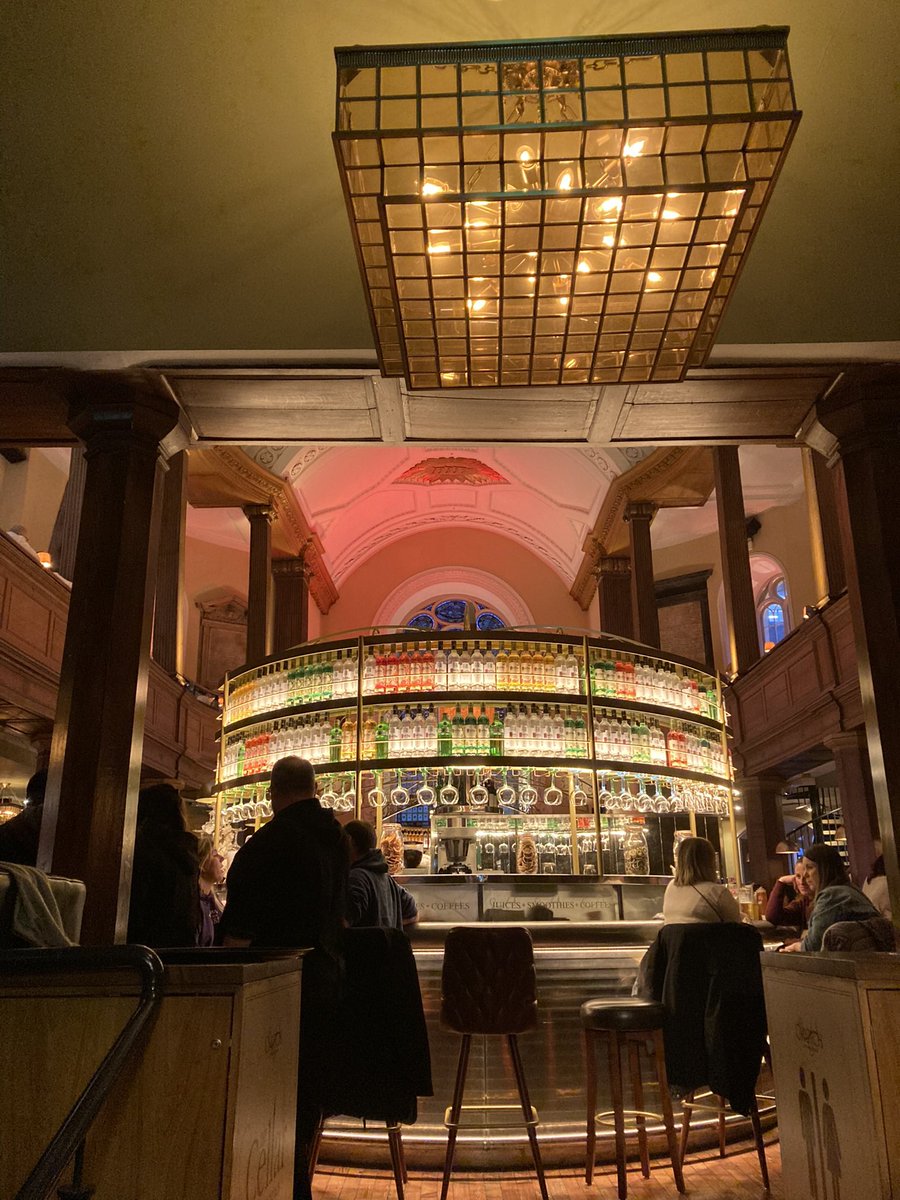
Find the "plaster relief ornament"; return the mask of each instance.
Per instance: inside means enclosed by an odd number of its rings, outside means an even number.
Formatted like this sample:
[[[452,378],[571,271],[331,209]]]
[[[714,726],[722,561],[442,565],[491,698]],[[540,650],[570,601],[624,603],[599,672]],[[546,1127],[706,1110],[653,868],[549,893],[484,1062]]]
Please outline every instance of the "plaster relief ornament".
[[[460,484],[470,486],[509,485],[510,481],[491,467],[475,458],[450,456],[423,459],[414,465],[397,478],[394,482],[426,486],[441,484]]]

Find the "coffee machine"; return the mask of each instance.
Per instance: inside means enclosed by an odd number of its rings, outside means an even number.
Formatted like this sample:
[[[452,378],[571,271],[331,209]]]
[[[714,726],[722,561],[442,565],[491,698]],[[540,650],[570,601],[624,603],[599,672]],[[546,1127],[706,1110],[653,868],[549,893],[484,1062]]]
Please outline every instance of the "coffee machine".
[[[475,864],[475,850],[476,830],[458,825],[436,830],[433,840],[435,860],[434,869],[437,874],[454,874],[467,875],[473,873]]]

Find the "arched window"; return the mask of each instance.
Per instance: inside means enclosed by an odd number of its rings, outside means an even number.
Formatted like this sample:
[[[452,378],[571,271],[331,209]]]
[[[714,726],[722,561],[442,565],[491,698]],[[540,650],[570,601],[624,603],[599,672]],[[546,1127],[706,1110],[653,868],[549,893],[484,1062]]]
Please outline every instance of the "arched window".
[[[438,599],[420,606],[406,623],[408,627],[428,631],[463,629],[465,625],[467,599],[452,596]],[[478,601],[472,601],[475,611],[474,625],[476,629],[483,631],[506,628],[506,623],[492,608]]]
[[[782,574],[770,578],[757,594],[756,609],[761,648],[765,654],[786,636],[790,629],[790,614],[786,581]]]

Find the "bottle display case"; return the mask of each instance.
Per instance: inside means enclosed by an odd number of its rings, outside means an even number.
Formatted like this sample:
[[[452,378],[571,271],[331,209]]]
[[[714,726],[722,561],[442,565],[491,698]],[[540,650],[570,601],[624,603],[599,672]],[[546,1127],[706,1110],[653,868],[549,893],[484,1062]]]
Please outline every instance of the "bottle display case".
[[[720,681],[688,661],[623,639],[541,630],[448,631],[436,634],[400,629],[313,643],[235,673],[225,683],[214,826],[217,841],[226,850],[241,842],[272,814],[267,799],[268,776],[276,759],[295,753],[315,763],[321,802],[342,817],[367,819],[392,840],[395,857],[425,911],[428,886],[458,875],[480,889],[475,907],[479,915],[494,907],[484,892],[485,881],[539,879],[548,898],[566,881],[656,884],[659,895],[670,873],[676,836],[696,831],[710,838],[719,853],[722,875],[735,874],[731,773]]]

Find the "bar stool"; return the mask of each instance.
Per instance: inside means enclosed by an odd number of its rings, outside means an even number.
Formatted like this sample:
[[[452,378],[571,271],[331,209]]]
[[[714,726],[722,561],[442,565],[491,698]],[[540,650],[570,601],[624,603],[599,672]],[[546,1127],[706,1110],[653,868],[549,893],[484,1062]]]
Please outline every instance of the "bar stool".
[[[581,1005],[580,1014],[585,1040],[587,1091],[587,1138],[586,1183],[592,1184],[596,1150],[596,1122],[612,1115],[614,1122],[618,1193],[620,1200],[627,1198],[625,1116],[635,1117],[642,1173],[646,1179],[650,1175],[646,1128],[647,1116],[659,1120],[660,1114],[643,1110],[643,1084],[640,1065],[640,1048],[648,1039],[653,1041],[657,1080],[673,1175],[679,1195],[684,1193],[683,1176],[676,1138],[671,1100],[668,1088],[662,1030],[665,1018],[665,1009],[662,1003],[629,998],[587,1000]],[[596,1113],[597,1092],[596,1042],[600,1037],[606,1041],[613,1108],[611,1113]],[[627,1047],[635,1109],[625,1110],[624,1104],[621,1053]]]
[[[442,970],[441,1025],[462,1035],[453,1100],[444,1117],[448,1138],[440,1198],[446,1200],[450,1179],[461,1114],[464,1109],[493,1110],[521,1107],[542,1198],[548,1200],[544,1173],[536,1132],[539,1116],[530,1101],[518,1046],[518,1035],[536,1027],[537,1021],[537,1003],[532,939],[527,930],[521,927],[501,928],[454,927],[447,935]],[[463,1100],[471,1041],[474,1034],[505,1036],[507,1041],[521,1105],[491,1104],[464,1105]]]

